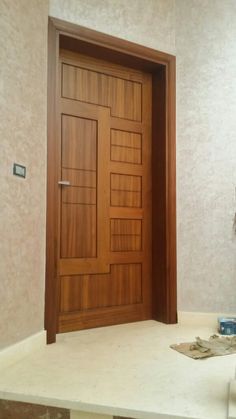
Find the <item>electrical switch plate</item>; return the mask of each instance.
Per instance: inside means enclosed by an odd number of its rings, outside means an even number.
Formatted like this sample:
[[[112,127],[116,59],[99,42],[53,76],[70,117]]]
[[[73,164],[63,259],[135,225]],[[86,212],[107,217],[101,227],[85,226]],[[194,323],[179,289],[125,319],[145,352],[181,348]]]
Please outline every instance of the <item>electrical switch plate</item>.
[[[25,178],[26,176],[26,167],[16,163],[14,163],[13,168],[13,174],[17,176],[19,176]]]

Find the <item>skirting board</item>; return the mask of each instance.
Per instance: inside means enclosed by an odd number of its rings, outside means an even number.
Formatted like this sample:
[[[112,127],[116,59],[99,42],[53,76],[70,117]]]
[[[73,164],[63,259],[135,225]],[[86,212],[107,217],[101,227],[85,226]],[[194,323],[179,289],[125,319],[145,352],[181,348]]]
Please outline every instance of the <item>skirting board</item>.
[[[236,380],[232,380],[230,383],[229,390],[228,415],[228,419],[236,419]]]
[[[195,326],[208,327],[213,328],[216,333],[218,332],[217,328],[218,324],[218,317],[229,317],[234,316],[235,318],[236,314],[234,313],[207,313],[193,312],[189,312],[179,311],[178,314],[178,323],[182,325],[191,326]]]
[[[46,343],[46,331],[43,330],[35,334],[30,336],[23,340],[8,347],[7,347],[0,351],[0,370],[8,367],[13,364],[17,362],[32,352],[42,347],[45,347]]]
[[[91,413],[86,412],[78,411],[71,410],[70,413],[70,419],[113,419],[113,416],[99,414]]]

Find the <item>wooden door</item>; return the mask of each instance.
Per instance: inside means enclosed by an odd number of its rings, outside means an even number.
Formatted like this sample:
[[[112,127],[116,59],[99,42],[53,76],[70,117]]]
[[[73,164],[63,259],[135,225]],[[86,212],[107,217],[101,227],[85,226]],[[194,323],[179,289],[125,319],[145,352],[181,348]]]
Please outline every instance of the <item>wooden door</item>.
[[[151,154],[151,75],[78,54],[61,50],[58,73],[59,80],[58,131],[58,144],[54,154],[58,157],[58,192],[59,196],[58,251],[58,276],[59,286],[58,317],[58,332],[62,332],[147,319],[151,317]]]

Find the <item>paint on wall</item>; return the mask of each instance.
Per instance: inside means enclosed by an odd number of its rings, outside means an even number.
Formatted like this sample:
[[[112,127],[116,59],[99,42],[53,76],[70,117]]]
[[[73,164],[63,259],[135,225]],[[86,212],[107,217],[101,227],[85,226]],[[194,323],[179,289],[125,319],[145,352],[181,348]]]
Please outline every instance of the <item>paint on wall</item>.
[[[190,311],[234,313],[236,309],[235,286],[236,264],[236,237],[233,231],[233,221],[236,208],[235,188],[236,184],[236,52],[235,44],[236,34],[236,2],[232,0],[223,1],[187,0],[178,0],[176,10],[177,95],[177,173],[178,185],[177,189],[178,203],[178,282],[179,306],[181,310]]]
[[[2,0],[0,6],[0,24],[1,30],[0,53],[1,61],[0,70],[1,74],[0,79],[1,132],[0,149],[1,162],[0,169],[1,178],[0,187],[0,212],[1,216],[0,227],[0,289],[1,301],[0,330],[0,348],[18,341],[43,329],[44,318],[45,238],[46,165],[46,111],[47,35],[48,5],[46,0],[23,0],[19,1],[11,0]],[[12,175],[14,161],[27,167],[25,179]]]
[[[50,0],[50,15],[150,47],[177,55],[177,153],[178,269],[179,309],[189,311],[236,312],[236,301],[234,296],[236,265],[236,242],[232,227],[235,210],[236,162],[235,144],[236,128],[236,53],[235,48],[236,30],[235,26],[236,4],[234,0],[221,1],[191,0],[116,0]],[[1,215],[0,230],[0,278],[1,311],[0,322],[0,347],[6,346],[42,329],[44,312],[45,228],[46,173],[46,119],[47,29],[48,7],[47,0],[2,0],[0,5],[1,33],[1,75],[0,79],[1,129],[0,152],[1,156],[0,211]],[[13,161],[26,166],[28,175],[23,179],[12,176]]]

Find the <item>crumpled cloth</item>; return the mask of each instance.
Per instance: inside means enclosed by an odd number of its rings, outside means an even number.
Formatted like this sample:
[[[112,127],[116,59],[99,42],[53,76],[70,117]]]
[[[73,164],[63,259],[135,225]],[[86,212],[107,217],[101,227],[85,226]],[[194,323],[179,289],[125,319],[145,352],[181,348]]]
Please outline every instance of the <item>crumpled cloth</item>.
[[[196,337],[196,341],[192,342],[177,344],[170,345],[170,349],[171,348],[185,355],[194,359],[199,359],[211,357],[216,356],[221,356],[225,355],[236,354],[236,336],[231,337],[225,336],[212,335],[208,340],[204,340],[199,337]]]

